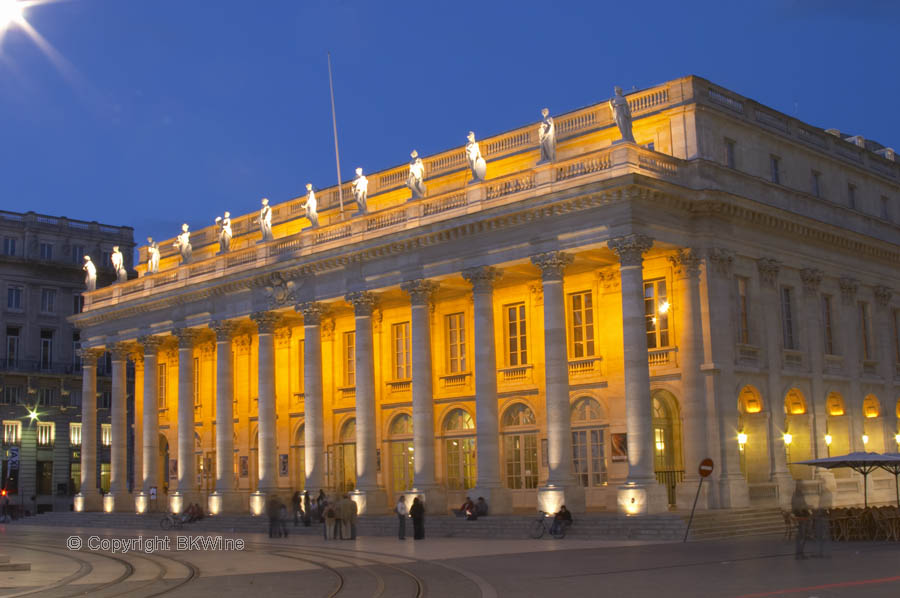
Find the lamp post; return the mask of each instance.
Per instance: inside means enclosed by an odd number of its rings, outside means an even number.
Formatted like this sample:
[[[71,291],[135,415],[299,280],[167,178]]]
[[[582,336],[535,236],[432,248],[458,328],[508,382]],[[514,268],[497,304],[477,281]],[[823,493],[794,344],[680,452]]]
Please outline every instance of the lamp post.
[[[824,438],[827,449],[828,455],[830,458],[830,447],[832,443],[833,439],[832,435],[828,433],[826,433]]]
[[[745,446],[748,440],[748,436],[745,432],[741,431],[737,434],[737,438],[739,445],[740,461],[740,465],[742,472],[746,477],[746,459]]]
[[[790,451],[790,446],[793,439],[793,435],[786,431],[783,435],[783,439],[785,447],[785,451],[786,461],[789,467],[791,462]]]

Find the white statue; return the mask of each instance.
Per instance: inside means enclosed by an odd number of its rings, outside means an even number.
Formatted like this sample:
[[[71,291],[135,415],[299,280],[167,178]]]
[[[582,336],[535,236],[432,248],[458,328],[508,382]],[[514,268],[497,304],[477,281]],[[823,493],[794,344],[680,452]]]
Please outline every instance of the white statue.
[[[410,155],[412,159],[409,166],[409,171],[407,179],[407,186],[412,190],[412,199],[421,199],[426,195],[427,189],[424,182],[425,168],[423,161],[419,157],[417,151],[413,150]]]
[[[262,206],[259,213],[258,221],[262,235],[261,243],[273,240],[272,225],[272,211],[269,205],[269,201],[266,197],[261,200]]]
[[[352,192],[360,213],[365,215],[367,212],[367,196],[368,180],[363,174],[363,169],[359,166],[356,170],[356,177],[353,182],[352,187]]]
[[[615,121],[621,135],[621,141],[634,143],[635,141],[632,132],[632,118],[630,108],[626,98],[623,96],[621,87],[614,87],[615,96],[608,102]]]
[[[230,245],[233,234],[232,231],[230,216],[230,212],[226,211],[224,217],[218,217],[215,219],[215,223],[219,230],[218,234],[219,248],[220,246],[219,253],[227,253],[230,249]]]
[[[541,154],[540,162],[551,162],[556,160],[556,135],[554,122],[547,108],[543,108],[541,112],[543,119],[539,127],[539,138]]]
[[[110,257],[111,263],[116,273],[117,278],[116,282],[123,282],[127,281],[127,272],[124,266],[124,258],[118,246],[114,246]]]
[[[481,154],[479,146],[475,139],[475,133],[470,131],[467,136],[468,142],[465,147],[466,157],[472,173],[473,178],[473,182],[480,182],[484,181],[486,173],[486,163]]]
[[[317,204],[317,200],[311,183],[307,183],[306,187],[307,191],[307,200],[302,206],[306,211],[306,217],[310,220],[312,227],[318,227],[319,223],[318,221]]]
[[[182,226],[182,233],[177,236],[173,246],[179,250],[182,258],[182,263],[189,263],[192,255],[192,247],[190,241],[189,225],[185,222]]]
[[[83,269],[86,273],[85,278],[86,291],[92,291],[96,290],[97,272],[96,268],[89,255],[85,255]]]
[[[159,269],[160,254],[158,244],[150,237],[147,238],[148,246],[147,254],[148,252],[147,273],[151,274],[156,273],[160,270]]]

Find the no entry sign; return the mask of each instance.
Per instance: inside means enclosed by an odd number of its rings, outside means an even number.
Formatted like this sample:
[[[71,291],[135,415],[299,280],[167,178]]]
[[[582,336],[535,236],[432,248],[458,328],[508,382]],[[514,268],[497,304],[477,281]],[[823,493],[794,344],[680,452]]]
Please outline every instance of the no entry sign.
[[[699,475],[702,477],[708,477],[712,472],[714,468],[714,464],[711,458],[705,458],[699,466]]]

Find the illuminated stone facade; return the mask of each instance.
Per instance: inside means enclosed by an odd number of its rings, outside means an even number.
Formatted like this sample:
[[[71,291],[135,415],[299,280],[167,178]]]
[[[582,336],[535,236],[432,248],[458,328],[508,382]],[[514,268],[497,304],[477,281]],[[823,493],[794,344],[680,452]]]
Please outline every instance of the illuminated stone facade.
[[[900,165],[880,146],[822,131],[693,76],[627,95],[636,143],[621,142],[607,102],[556,117],[556,160],[540,162],[538,123],[478,142],[488,168],[485,182],[472,182],[463,147],[425,158],[427,195],[411,200],[407,165],[368,175],[367,215],[358,214],[351,202],[340,214],[336,188],[319,191],[319,227],[312,228],[302,214],[303,197],[273,207],[274,240],[261,243],[256,211],[232,219],[231,251],[221,255],[213,227],[194,232],[192,263],[181,266],[170,240],[162,242],[160,272],[89,293],[87,310],[73,319],[90,346],[114,348],[113,376],[130,355],[143,354],[137,373],[135,461],[143,464],[135,498],[114,487],[107,509],[144,509],[153,486],[176,507],[190,500],[207,500],[212,511],[257,509],[267,492],[352,490],[364,513],[384,512],[397,494],[423,495],[433,513],[483,495],[494,513],[568,506],[649,514],[694,497],[699,461],[711,456],[716,468],[700,499],[701,509],[788,504],[797,480],[809,498],[843,504],[861,500],[860,479],[786,464],[790,460],[860,449],[896,450],[898,379],[897,317],[900,250],[895,202],[900,200]],[[869,497],[891,497],[893,480],[874,479]],[[113,464],[129,449],[113,440]]]

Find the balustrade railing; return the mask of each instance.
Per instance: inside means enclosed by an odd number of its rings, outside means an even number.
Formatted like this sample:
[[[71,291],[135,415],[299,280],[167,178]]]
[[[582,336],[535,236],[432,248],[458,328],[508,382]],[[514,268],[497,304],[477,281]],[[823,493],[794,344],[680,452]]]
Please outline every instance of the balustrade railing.
[[[676,356],[677,348],[673,347],[654,350],[648,350],[648,362],[651,367],[656,367],[665,366],[672,367],[676,366]]]

